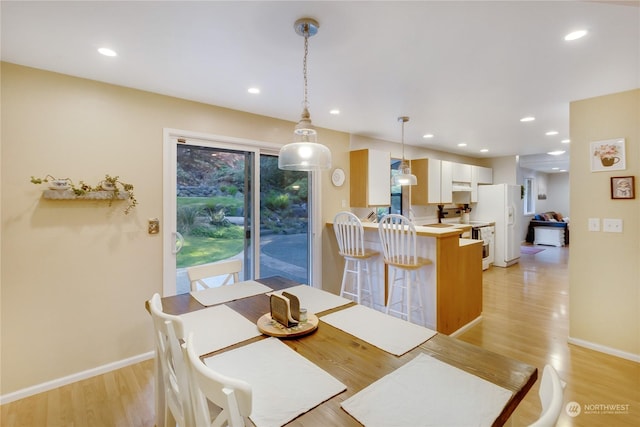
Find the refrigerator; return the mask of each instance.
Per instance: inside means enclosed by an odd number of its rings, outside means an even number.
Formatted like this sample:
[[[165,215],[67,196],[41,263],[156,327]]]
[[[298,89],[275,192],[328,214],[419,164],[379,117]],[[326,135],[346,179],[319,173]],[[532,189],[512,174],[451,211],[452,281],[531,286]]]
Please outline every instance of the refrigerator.
[[[509,184],[497,184],[493,185],[478,185],[478,202],[473,210],[472,208],[473,219],[477,221],[488,221],[495,222],[494,249],[494,266],[507,267],[518,262],[520,257],[520,246],[522,241],[521,230],[521,224],[523,220],[523,200],[521,196],[521,186]]]

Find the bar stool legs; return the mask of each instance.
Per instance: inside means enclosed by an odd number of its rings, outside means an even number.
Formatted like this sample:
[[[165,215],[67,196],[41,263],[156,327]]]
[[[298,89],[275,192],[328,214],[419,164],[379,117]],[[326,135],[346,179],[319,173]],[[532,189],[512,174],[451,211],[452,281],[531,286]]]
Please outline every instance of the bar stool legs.
[[[370,304],[368,305],[373,308],[373,295],[371,283],[371,273],[368,261],[368,259],[362,259],[347,257],[345,257],[345,267],[343,272],[343,276],[340,295],[344,297],[349,297],[359,304],[363,304],[363,293],[368,294]],[[363,274],[364,276],[364,287],[363,284]]]
[[[420,325],[425,325],[424,309],[422,291],[422,282],[419,268],[411,269],[406,269],[390,266],[390,274],[391,272],[389,291],[386,306],[386,314],[395,314],[412,323],[412,312],[418,312],[420,319]],[[401,277],[396,277],[400,269]],[[398,308],[391,308],[398,305]]]

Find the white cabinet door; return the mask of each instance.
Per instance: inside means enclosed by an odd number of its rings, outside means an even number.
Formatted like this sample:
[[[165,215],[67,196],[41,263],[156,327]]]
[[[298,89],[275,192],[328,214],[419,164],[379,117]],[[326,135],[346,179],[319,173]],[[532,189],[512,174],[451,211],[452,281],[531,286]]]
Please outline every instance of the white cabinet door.
[[[483,167],[474,165],[471,170],[472,174],[472,178],[471,185],[472,189],[471,194],[471,203],[475,203],[478,202],[478,184],[492,184],[492,168]]]
[[[448,204],[453,203],[452,184],[453,181],[452,177],[453,167],[453,163],[448,161],[441,161],[440,184],[440,200],[439,204]]]
[[[452,182],[468,183],[472,183],[472,166],[467,164],[452,163]]]
[[[390,178],[391,170],[390,153],[377,150],[369,150],[368,185],[368,201],[370,206],[390,206],[391,183]]]
[[[428,174],[427,183],[428,187],[427,191],[428,199],[428,203],[433,204],[440,204],[441,192],[440,193],[441,185],[441,176],[442,162],[439,160],[427,159],[428,165]]]

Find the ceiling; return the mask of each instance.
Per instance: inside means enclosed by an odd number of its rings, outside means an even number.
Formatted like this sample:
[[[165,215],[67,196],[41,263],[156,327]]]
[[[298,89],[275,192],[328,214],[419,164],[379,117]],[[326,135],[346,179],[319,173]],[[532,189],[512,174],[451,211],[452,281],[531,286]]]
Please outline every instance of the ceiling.
[[[412,119],[405,125],[405,143],[473,157],[493,157],[519,154],[523,165],[550,173],[550,161],[567,170],[569,144],[559,142],[569,138],[569,102],[640,87],[640,2],[536,1],[491,2],[481,1],[372,1],[281,1],[111,2],[1,1],[1,59],[5,61],[273,117],[296,122],[300,116],[303,92],[302,75],[303,39],[294,32],[293,24],[299,17],[313,17],[321,23],[319,33],[310,39],[308,67],[310,111],[314,125],[388,141],[400,142],[401,129],[397,116],[406,115]],[[562,40],[567,33],[578,29],[588,29],[587,37],[571,42]],[[106,58],[95,51],[104,46],[114,49],[119,56]],[[566,150],[565,156],[551,157],[544,153],[555,150]],[[536,121],[521,124],[520,117],[535,115]],[[259,87],[262,93],[253,96],[247,92],[248,87]],[[340,109],[340,115],[329,114],[330,109]],[[436,135],[430,139],[422,138],[427,132]],[[544,135],[554,129],[558,135]]]

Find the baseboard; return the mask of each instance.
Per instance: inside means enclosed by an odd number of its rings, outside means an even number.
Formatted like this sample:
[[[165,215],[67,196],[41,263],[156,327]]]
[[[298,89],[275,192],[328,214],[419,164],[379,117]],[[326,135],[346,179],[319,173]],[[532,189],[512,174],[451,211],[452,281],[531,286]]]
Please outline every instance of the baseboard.
[[[482,315],[478,316],[478,317],[467,324],[463,326],[449,335],[451,337],[456,337],[465,332],[472,327],[479,323],[482,319]]]
[[[15,401],[21,399],[79,381],[112,371],[150,359],[155,356],[155,352],[153,351],[104,365],[70,375],[43,383],[32,386],[10,393],[0,396],[0,405]]]
[[[576,338],[568,337],[568,343],[593,350],[625,359],[636,362],[640,363],[640,354],[636,354],[623,351],[613,348],[594,343]]]

